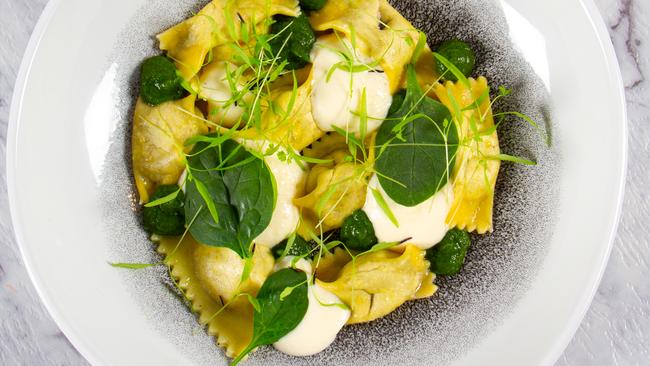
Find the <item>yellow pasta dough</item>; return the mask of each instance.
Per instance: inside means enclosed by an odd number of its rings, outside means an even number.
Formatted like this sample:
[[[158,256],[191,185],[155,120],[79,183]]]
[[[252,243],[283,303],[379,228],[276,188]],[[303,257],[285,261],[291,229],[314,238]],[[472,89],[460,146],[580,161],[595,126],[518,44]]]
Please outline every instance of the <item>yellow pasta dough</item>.
[[[469,87],[460,82],[454,83],[448,82],[435,88],[435,94],[444,105],[448,107],[459,127],[461,145],[458,150],[453,174],[454,194],[454,200],[447,221],[450,226],[481,234],[492,231],[492,223],[494,191],[501,161],[495,159],[500,152],[497,132],[494,126],[489,95],[489,87],[487,81],[483,76],[475,80],[469,78]],[[475,108],[471,108],[477,100],[482,101]]]
[[[204,134],[208,132],[201,113],[195,106],[195,96],[188,96],[187,98],[176,101],[168,102],[155,106],[151,106],[139,99],[136,104],[133,123],[132,136],[132,158],[135,181],[140,197],[141,202],[148,202],[150,196],[158,185],[165,184],[176,184],[184,168],[184,154],[188,152],[190,148],[185,145],[186,140],[194,136]]]
[[[224,348],[228,357],[233,357],[242,352],[252,339],[253,323],[253,309],[248,300],[245,296],[238,297],[225,307],[219,298],[215,298],[203,287],[207,285],[202,282],[195,266],[195,251],[204,246],[196,241],[188,234],[179,245],[177,237],[157,237],[153,240],[158,242],[158,252],[166,256],[164,261],[170,268],[170,274],[190,304],[192,311],[196,313],[200,324],[206,326],[209,334],[216,337],[218,345]],[[254,294],[260,289],[254,282],[248,288]],[[267,250],[262,256],[270,255]]]
[[[341,248],[335,248],[333,252],[324,254],[321,258],[317,259],[317,265],[315,269],[315,276],[320,280],[326,282],[334,282],[338,277],[340,272],[346,264],[350,262],[352,258],[349,252]]]
[[[263,119],[264,124],[263,129],[268,139],[279,143],[285,146],[291,146],[294,150],[299,151],[303,149],[324,135],[323,131],[319,129],[312,115],[311,93],[312,89],[312,74],[311,71],[308,78],[294,93],[293,86],[282,87],[273,93],[272,97],[274,102],[279,107],[277,111],[269,108],[266,113]]]
[[[254,296],[272,271],[275,261],[268,248],[261,246],[256,247],[254,253],[251,272],[247,280],[242,283],[241,280],[245,265],[245,260],[239,257],[239,255],[229,248],[215,247],[204,245],[197,245],[194,251],[194,260],[195,272],[205,290],[215,299],[222,299],[224,303],[229,301],[237,295],[243,293],[247,293]]]
[[[312,167],[308,173],[305,185],[305,195],[294,200],[295,204],[300,208],[303,220],[298,232],[304,237],[310,237],[310,233],[319,234],[340,227],[345,219],[353,212],[362,207],[365,201],[368,173],[366,167],[345,159],[350,157],[345,137],[338,134],[331,133],[324,136],[320,141],[314,142],[310,148],[304,151],[305,156],[332,161],[328,164],[319,164]]]
[[[405,302],[410,300],[432,296],[438,288],[432,283],[434,277],[429,271],[429,264],[425,259],[425,252],[412,245],[407,245],[402,253],[385,250],[361,256],[354,261],[346,264],[335,281],[331,282],[317,281],[319,285],[335,294],[351,308],[352,314],[348,322],[350,324],[368,322],[387,315]]]

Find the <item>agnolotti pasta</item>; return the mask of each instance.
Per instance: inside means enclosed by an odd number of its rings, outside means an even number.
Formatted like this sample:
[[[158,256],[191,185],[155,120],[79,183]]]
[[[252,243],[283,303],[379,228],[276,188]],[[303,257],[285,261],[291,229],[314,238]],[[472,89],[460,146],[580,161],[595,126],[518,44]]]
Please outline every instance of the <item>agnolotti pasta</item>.
[[[435,93],[441,101],[449,108],[460,128],[461,142],[456,158],[456,163],[454,169],[454,201],[447,219],[449,225],[472,232],[483,234],[493,230],[492,224],[494,192],[500,165],[500,161],[496,159],[500,152],[498,138],[492,115],[487,78],[481,77],[477,79],[469,79],[469,87],[460,82],[454,83],[448,82],[435,88]],[[477,103],[477,108],[465,109]]]
[[[204,289],[214,298],[224,303],[232,300],[241,293],[256,295],[262,285],[273,269],[275,261],[268,248],[261,246],[256,247],[253,257],[251,273],[245,281],[241,281],[246,262],[230,249],[197,245],[193,253],[195,273]]]
[[[198,14],[158,35],[161,50],[167,51],[168,56],[175,61],[180,72],[186,80],[192,80],[202,67],[208,54],[213,48],[234,41],[232,32],[237,34],[243,24],[256,24],[274,15],[279,14],[294,16],[298,14],[298,2],[294,0],[214,0],[204,7]],[[230,30],[228,24],[233,24]]]
[[[378,61],[389,80],[391,89],[394,92],[400,88],[406,65],[410,62],[419,37],[418,31],[385,0],[344,0],[342,1],[328,1],[325,7],[311,16],[311,20],[315,30],[321,31],[334,30],[344,35],[350,40],[355,39],[356,51],[368,55]]]
[[[329,133],[320,140],[313,143],[304,153],[307,157],[324,160],[327,164],[319,164],[310,170],[305,183],[305,195],[294,200],[295,204],[301,209],[303,221],[298,233],[304,237],[308,238],[313,234],[317,234],[339,228],[345,219],[353,212],[364,205],[368,175],[364,167],[358,165],[346,159],[349,155],[345,136]]]
[[[196,271],[194,261],[195,251],[204,245],[197,243],[191,236],[187,236],[179,243],[180,238],[172,237],[157,237],[152,239],[158,243],[158,252],[165,256],[165,262],[170,268],[170,274],[185,298],[191,306],[191,310],[197,314],[199,323],[205,326],[209,334],[216,337],[218,345],[224,348],[227,356],[233,357],[239,354],[248,344],[252,338],[253,328],[253,308],[245,297],[239,297],[224,307],[225,302],[210,295],[205,289]]]
[[[195,106],[196,97],[189,96],[181,100],[168,102],[155,106],[151,106],[139,99],[136,104],[133,122],[132,135],[132,157],[135,183],[142,202],[148,202],[151,195],[158,185],[175,184],[181,175],[184,168],[184,154],[190,151],[185,144],[186,140],[194,136],[207,133],[208,129],[203,120],[202,114]]]
[[[337,279],[332,282],[317,281],[319,285],[335,294],[350,306],[352,314],[348,322],[350,324],[368,322],[384,316],[388,314],[407,301],[432,296],[438,288],[432,283],[433,279],[428,269],[429,265],[425,258],[424,252],[416,247],[410,245],[405,247],[403,252],[382,251],[362,256],[356,259],[354,263],[349,262],[341,269]]]
[[[437,292],[436,277],[460,274],[471,243],[470,232],[481,234],[493,231],[493,204],[502,155],[494,121],[488,81],[483,77],[472,78],[476,59],[469,43],[451,39],[433,49],[422,34],[385,0],[213,0],[197,14],[157,36],[164,54],[147,59],[142,65],[140,94],[133,117],[132,146],[133,174],[141,202],[143,226],[157,245],[174,283],[200,321],[236,365],[256,349],[267,344],[293,356],[311,356],[326,348],[346,324],[367,323],[389,314],[406,302],[431,297]]]
[[[312,108],[310,95],[312,90],[312,73],[310,72],[309,76],[295,91],[292,86],[279,87],[272,97],[273,102],[279,107],[275,110],[269,109],[263,119],[265,134],[269,140],[277,142],[285,146],[289,146],[297,151],[303,150],[313,142],[317,140],[323,136],[325,132],[319,129],[312,115]]]

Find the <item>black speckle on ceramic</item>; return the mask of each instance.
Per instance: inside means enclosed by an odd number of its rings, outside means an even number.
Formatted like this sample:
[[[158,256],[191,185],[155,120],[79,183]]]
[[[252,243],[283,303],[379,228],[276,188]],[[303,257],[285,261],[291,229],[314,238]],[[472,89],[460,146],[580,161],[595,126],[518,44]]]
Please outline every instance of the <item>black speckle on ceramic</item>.
[[[475,237],[463,271],[457,276],[437,279],[440,289],[433,298],[409,302],[390,315],[373,323],[346,327],[331,347],[317,356],[305,358],[292,358],[267,347],[252,354],[247,365],[406,365],[417,364],[444,365],[463,355],[492,331],[516,305],[538,271],[553,229],[558,198],[557,183],[560,162],[556,151],[546,145],[539,132],[522,121],[508,120],[499,127],[502,152],[539,161],[535,168],[503,163],[497,186],[493,234]],[[135,206],[130,165],[130,122],[135,95],[135,77],[140,61],[157,52],[154,35],[190,15],[205,3],[188,0],[155,0],[149,2],[123,31],[120,43],[116,45],[112,62],[117,63],[120,80],[120,113],[123,117],[114,136],[110,154],[104,169],[102,189],[107,231],[114,243],[109,260],[119,262],[143,262],[159,260],[140,225]],[[426,1],[391,1],[413,24],[428,35],[429,44],[433,49],[444,40],[456,38],[469,42],[477,52],[476,76],[485,75],[494,89],[500,85],[513,89],[513,95],[496,105],[496,111],[516,110],[528,114],[550,131],[551,126],[545,88],[530,67],[511,45],[504,16],[497,2],[478,0],[448,0]],[[167,275],[164,267],[138,271],[123,271],[125,282],[155,328],[199,365],[227,364],[221,351],[198,324],[195,318],[167,285]]]

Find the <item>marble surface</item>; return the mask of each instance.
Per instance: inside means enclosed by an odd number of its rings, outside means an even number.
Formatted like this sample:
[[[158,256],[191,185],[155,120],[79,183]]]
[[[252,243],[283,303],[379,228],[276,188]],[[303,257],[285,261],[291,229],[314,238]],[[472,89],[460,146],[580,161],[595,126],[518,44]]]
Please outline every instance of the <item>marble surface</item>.
[[[612,255],[599,290],[580,328],[556,365],[647,365],[650,361],[650,256],[650,177],[645,164],[650,161],[650,91],[646,75],[650,75],[650,0],[595,0],[609,29],[623,73],[629,110],[629,170],[623,216]],[[0,365],[87,365],[86,361],[77,353],[49,316],[39,300],[22,264],[13,234],[8,209],[5,178],[5,142],[11,96],[20,61],[34,26],[47,0],[0,0],[0,332]]]

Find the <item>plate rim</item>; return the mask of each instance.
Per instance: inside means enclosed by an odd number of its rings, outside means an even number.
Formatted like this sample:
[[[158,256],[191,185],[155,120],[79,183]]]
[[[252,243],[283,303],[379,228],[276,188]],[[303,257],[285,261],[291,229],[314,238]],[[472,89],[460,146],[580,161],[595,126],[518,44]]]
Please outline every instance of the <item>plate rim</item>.
[[[23,100],[33,61],[46,30],[59,5],[64,0],[49,0],[36,23],[24,53],[16,79],[11,102],[6,141],[6,177],[10,216],[15,239],[25,268],[41,302],[57,326],[65,335],[77,351],[92,365],[103,365],[101,358],[92,350],[92,346],[68,326],[63,316],[56,310],[55,301],[46,294],[42,281],[33,265],[23,238],[23,224],[17,214],[17,201],[15,193],[17,138],[22,112]],[[557,338],[553,346],[546,351],[545,364],[552,365],[559,359],[577,331],[592,303],[594,297],[599,287],[613,248],[621,219],[626,187],[628,163],[628,123],[627,100],[619,62],[607,28],[601,14],[593,0],[575,0],[581,5],[591,24],[601,49],[605,56],[605,62],[617,87],[618,97],[615,101],[620,104],[622,126],[621,156],[617,194],[617,204],[605,252],[600,261],[598,269],[589,276],[590,286],[585,288],[582,302],[575,304],[571,318]]]
[[[627,99],[619,61],[611,38],[608,29],[601,13],[593,0],[577,0],[586,12],[597,37],[602,51],[605,55],[605,62],[615,82],[618,96],[617,101],[620,105],[622,126],[621,157],[617,195],[616,209],[608,240],[608,245],[600,262],[598,271],[591,276],[591,287],[586,289],[583,302],[575,305],[570,323],[565,326],[563,333],[559,335],[553,348],[549,349],[546,359],[548,365],[553,365],[558,361],[577,332],[593,302],[608,264],[621,221],[627,181],[629,152],[628,141],[628,116]]]

